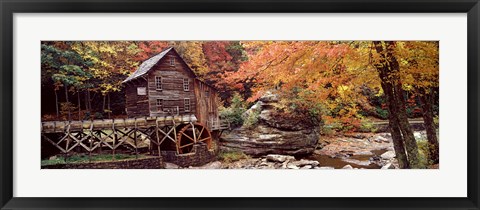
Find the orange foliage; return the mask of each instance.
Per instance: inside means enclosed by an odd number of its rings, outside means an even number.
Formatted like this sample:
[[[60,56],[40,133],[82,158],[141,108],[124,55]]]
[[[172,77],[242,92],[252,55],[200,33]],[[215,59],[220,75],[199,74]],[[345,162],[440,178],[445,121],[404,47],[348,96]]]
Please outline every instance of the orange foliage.
[[[239,87],[238,83],[245,81],[253,82],[253,95],[247,100],[255,102],[266,90],[277,90],[291,100],[301,100],[307,103],[320,104],[323,108],[324,114],[335,116],[346,123],[356,127],[360,122],[351,119],[358,115],[358,105],[361,101],[365,101],[365,97],[361,92],[362,87],[381,90],[379,77],[373,65],[378,65],[378,53],[372,53],[372,42],[366,41],[250,41],[242,43],[248,55],[248,61],[241,64],[239,71],[225,73],[225,81],[235,87]],[[438,87],[438,42],[409,42],[398,42],[394,52],[400,64],[400,75],[406,91],[411,90],[417,87]]]

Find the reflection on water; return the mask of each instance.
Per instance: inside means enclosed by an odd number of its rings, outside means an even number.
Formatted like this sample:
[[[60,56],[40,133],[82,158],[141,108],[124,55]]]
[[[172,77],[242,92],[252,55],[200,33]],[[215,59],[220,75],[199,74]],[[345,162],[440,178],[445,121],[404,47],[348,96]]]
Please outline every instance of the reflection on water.
[[[371,155],[352,155],[348,157],[342,158],[338,157],[331,157],[328,155],[313,154],[307,159],[315,160],[319,161],[321,167],[332,167],[336,169],[340,169],[344,167],[346,165],[350,165],[354,168],[375,169],[379,169],[382,167],[378,165],[369,161],[370,159],[374,157],[378,157],[382,154],[388,150],[373,150]],[[358,164],[352,163],[352,161],[345,160],[345,159],[356,160],[358,160],[358,162],[368,163],[370,164]]]

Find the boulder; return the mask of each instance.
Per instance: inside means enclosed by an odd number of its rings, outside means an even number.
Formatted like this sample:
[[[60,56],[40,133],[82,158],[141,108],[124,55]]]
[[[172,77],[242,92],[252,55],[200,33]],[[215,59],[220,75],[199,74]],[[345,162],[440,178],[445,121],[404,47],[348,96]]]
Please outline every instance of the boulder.
[[[372,162],[369,160],[360,160],[352,158],[343,158],[342,160],[345,162],[352,164],[360,165],[365,166],[369,166]]]
[[[380,156],[383,160],[384,159],[386,160],[393,159],[395,156],[396,158],[395,152],[393,151],[388,151],[384,153]]]
[[[354,168],[350,165],[346,165],[341,169],[352,169]]]
[[[273,162],[279,162],[281,163],[292,160],[296,160],[295,159],[293,156],[283,155],[270,154],[266,156],[266,160]]]
[[[279,98],[277,94],[272,93],[271,91],[267,91],[264,95],[259,98],[259,101],[265,102],[269,103],[267,102],[278,102]]]
[[[209,163],[202,166],[194,167],[191,166],[188,168],[193,169],[220,169],[222,165],[223,164],[219,161],[215,161],[210,163]]]
[[[294,164],[289,163],[288,165],[287,163],[287,168],[290,169],[301,169],[299,167]]]
[[[392,163],[388,163],[381,168],[382,169],[395,169],[395,167]]]
[[[374,140],[375,142],[382,143],[388,143],[389,141],[388,139],[382,136],[379,135],[375,137]]]
[[[308,160],[302,159],[298,161],[294,161],[290,163],[294,164],[295,164],[295,165],[300,167],[309,165],[313,167],[314,167],[319,165],[319,162],[315,160]]]
[[[300,168],[301,169],[310,169],[314,168],[310,165],[306,165]]]
[[[319,126],[312,122],[309,117],[296,113],[289,113],[284,111],[278,103],[279,99],[278,95],[269,92],[260,98],[258,102],[244,113],[244,117],[248,117],[252,114],[259,113],[257,123],[252,126],[242,126],[231,131],[223,134],[220,139],[221,146],[225,149],[232,149],[239,150],[251,156],[261,156],[269,154],[298,155],[308,155],[314,152],[319,140]]]

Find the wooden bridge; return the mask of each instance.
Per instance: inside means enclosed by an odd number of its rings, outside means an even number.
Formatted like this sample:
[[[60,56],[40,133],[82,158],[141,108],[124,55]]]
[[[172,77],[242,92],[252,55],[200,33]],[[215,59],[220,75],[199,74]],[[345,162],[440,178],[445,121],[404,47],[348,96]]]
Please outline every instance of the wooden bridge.
[[[103,148],[111,149],[113,155],[120,146],[125,146],[133,150],[138,157],[138,148],[148,148],[151,154],[156,153],[159,155],[161,150],[175,150],[178,154],[189,153],[192,149],[194,144],[206,144],[211,149],[213,139],[223,130],[229,127],[228,122],[220,120],[207,122],[205,126],[197,122],[197,118],[193,115],[179,115],[175,116],[116,119],[92,120],[86,121],[54,121],[42,122],[42,139],[48,142],[54,146],[62,153],[66,155],[74,149],[77,148],[83,149],[91,155],[96,149]]]

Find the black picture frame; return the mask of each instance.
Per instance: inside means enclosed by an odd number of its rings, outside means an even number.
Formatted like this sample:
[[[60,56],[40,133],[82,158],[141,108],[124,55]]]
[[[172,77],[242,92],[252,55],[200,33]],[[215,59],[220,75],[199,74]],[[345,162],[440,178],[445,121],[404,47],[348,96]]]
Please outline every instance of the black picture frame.
[[[133,0],[89,0],[85,1],[75,0],[70,1],[64,0],[1,0],[1,39],[0,102],[0,124],[0,153],[1,157],[0,172],[0,205],[2,209],[65,209],[69,208],[84,209],[268,209],[383,209],[387,208],[396,209],[479,209],[479,143],[479,80],[479,20],[480,6],[478,0],[411,0],[407,1],[389,0],[380,1],[376,0],[340,0],[336,1],[326,0],[258,0],[254,1],[240,0],[223,1],[219,0],[150,0],[137,1]],[[13,13],[126,13],[199,13],[203,12],[224,13],[290,12],[301,13],[452,13],[467,13],[468,23],[468,191],[468,196],[464,198],[327,198],[23,198],[13,197],[13,140],[13,112],[14,108],[13,99]]]

